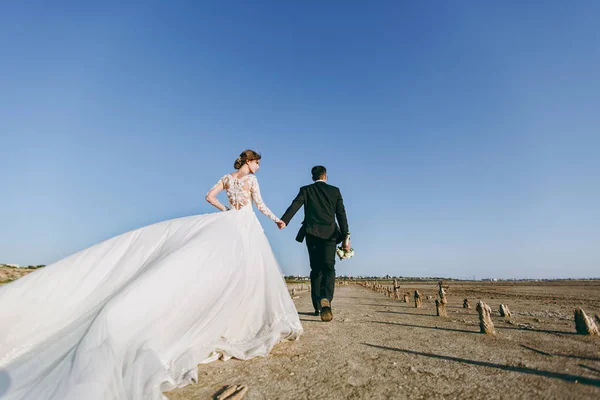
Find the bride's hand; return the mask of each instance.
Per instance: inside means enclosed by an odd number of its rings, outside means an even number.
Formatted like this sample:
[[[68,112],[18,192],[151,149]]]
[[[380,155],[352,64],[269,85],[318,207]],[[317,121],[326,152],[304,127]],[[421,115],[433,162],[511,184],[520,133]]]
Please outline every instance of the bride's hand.
[[[284,229],[286,227],[286,223],[284,221],[280,220],[276,222],[276,223],[280,230]]]

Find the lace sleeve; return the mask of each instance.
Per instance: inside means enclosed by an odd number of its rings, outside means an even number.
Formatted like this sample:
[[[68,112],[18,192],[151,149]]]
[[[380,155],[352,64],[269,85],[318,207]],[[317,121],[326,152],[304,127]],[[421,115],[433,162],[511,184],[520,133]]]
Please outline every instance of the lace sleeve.
[[[214,190],[219,191],[219,192],[225,189],[224,178],[223,176],[222,179],[221,177],[214,186],[210,188],[210,189],[207,193],[207,195],[211,193]]]
[[[252,199],[256,205],[259,211],[275,222],[278,222],[279,220],[270,210],[265,204],[262,199],[260,192],[259,186],[256,177],[253,177],[251,184],[250,190],[251,190]]]
[[[212,205],[222,211],[227,211],[229,208],[223,205],[217,200],[216,195],[223,190],[226,189],[225,178],[226,177],[222,177],[209,191],[206,195],[205,199]]]

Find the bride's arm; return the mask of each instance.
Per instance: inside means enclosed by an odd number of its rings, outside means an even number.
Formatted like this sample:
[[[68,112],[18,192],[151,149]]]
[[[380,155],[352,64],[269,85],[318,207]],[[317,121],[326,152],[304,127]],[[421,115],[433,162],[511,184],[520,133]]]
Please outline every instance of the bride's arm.
[[[269,218],[277,223],[281,220],[273,214],[263,201],[261,196],[259,186],[256,177],[253,177],[251,184],[250,190],[251,190],[252,199],[256,205],[259,211],[265,215]]]
[[[224,185],[223,178],[222,178],[210,189],[205,198],[210,204],[222,211],[226,211],[230,209],[229,208],[223,205],[217,200],[216,195],[223,190],[224,190],[225,186]]]

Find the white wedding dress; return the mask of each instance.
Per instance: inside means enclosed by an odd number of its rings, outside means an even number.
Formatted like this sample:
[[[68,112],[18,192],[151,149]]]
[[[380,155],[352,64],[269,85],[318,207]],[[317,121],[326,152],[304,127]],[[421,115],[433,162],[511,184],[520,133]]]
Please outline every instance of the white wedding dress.
[[[251,175],[238,179],[226,174],[217,184],[227,191],[231,211],[192,216],[161,222],[120,235],[90,247],[0,288],[0,399],[102,400],[167,399],[162,393],[197,381],[197,364],[234,357],[243,360],[267,355],[277,342],[299,338],[303,331],[298,315],[271,247],[252,208],[252,199],[262,213],[277,220],[262,201],[256,177]]]

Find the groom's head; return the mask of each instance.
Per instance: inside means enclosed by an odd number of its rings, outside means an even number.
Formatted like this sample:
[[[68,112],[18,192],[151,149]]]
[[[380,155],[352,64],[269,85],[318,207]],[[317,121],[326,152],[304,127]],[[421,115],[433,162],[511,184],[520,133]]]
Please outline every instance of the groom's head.
[[[327,171],[325,167],[323,166],[314,166],[311,171],[313,181],[322,180],[326,180],[327,178]]]

